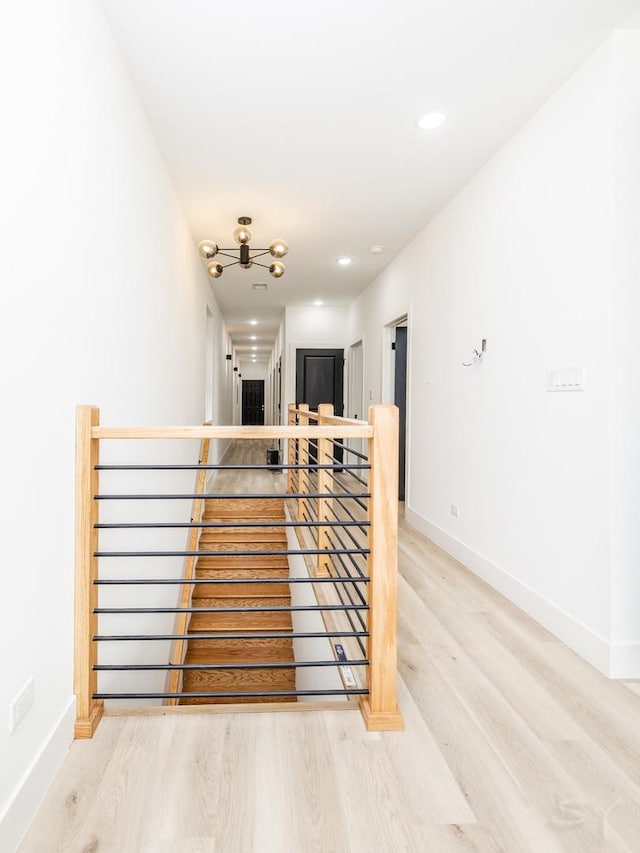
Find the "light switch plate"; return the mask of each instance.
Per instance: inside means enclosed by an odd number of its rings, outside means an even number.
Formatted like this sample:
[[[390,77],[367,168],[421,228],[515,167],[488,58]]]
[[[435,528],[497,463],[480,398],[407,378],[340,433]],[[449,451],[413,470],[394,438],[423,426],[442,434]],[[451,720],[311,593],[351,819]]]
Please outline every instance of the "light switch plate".
[[[583,391],[585,387],[585,370],[583,365],[565,368],[555,368],[547,370],[547,391]]]

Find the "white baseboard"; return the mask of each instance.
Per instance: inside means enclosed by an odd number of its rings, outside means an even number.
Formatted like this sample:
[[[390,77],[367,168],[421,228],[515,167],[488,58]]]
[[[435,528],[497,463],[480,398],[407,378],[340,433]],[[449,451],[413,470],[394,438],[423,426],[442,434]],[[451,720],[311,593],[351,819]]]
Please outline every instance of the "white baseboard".
[[[520,608],[601,672],[609,677],[622,678],[640,678],[640,645],[612,646],[607,639],[594,632],[574,617],[498,566],[411,509],[406,506],[405,511],[406,521]]]
[[[621,680],[640,679],[640,643],[612,643],[611,647],[610,664],[610,677]]]
[[[59,769],[73,740],[75,715],[75,698],[72,698],[64,712],[47,737],[30,765],[21,778],[0,817],[0,850],[10,853],[14,853]]]

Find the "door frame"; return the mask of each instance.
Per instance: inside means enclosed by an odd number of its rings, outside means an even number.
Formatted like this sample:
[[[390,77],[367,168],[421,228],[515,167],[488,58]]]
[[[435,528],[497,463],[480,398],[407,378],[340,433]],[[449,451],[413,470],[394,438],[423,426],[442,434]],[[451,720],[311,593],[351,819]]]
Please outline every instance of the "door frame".
[[[407,355],[406,378],[406,413],[405,436],[405,506],[409,506],[408,497],[410,493],[411,479],[411,467],[409,463],[411,456],[411,434],[412,366],[412,334],[411,305],[406,313],[398,316],[383,326],[382,333],[382,403],[393,404],[395,397],[395,355],[392,347],[395,337],[395,329],[399,326],[407,326]]]
[[[346,374],[347,403],[345,405],[346,417],[354,418],[354,409],[357,409],[363,422],[368,421],[368,411],[365,399],[365,390],[364,386],[365,372],[365,346],[364,337],[362,337],[345,348],[347,373]],[[360,390],[360,399],[357,401],[358,405],[354,406],[354,383],[354,371],[353,354],[355,348],[360,348],[360,353],[361,373],[359,378]],[[352,439],[346,442],[350,448],[359,452],[366,452],[365,439]]]

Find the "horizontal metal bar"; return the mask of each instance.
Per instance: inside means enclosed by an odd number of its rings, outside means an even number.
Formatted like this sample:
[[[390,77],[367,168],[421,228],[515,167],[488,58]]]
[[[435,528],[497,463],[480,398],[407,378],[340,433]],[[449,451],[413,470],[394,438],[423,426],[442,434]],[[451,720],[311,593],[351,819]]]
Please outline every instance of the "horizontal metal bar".
[[[93,580],[94,585],[166,585],[227,584],[292,584],[317,583],[321,584],[332,583],[367,583],[371,580],[367,575],[356,578],[348,579],[329,577],[287,577],[265,578],[258,577],[240,578],[174,578],[166,579],[162,578],[142,579],[97,579]]]
[[[360,522],[354,521],[311,521],[307,522],[297,521],[286,521],[271,520],[259,522],[236,521],[222,522],[157,522],[125,523],[100,523],[94,524],[94,529],[165,529],[184,528],[221,529],[250,528],[311,527],[330,527],[371,526],[369,521]]]
[[[337,497],[357,500],[370,498],[370,492],[361,493],[341,492],[336,494],[329,492],[321,493],[239,493],[227,494],[205,493],[201,494],[191,493],[145,494],[94,494],[94,500],[184,500],[206,499],[232,500],[255,499],[281,499],[327,498]]]
[[[153,698],[157,699],[204,698],[218,699],[225,698],[236,698],[240,700],[245,698],[290,697],[310,696],[357,695],[368,695],[369,691],[365,688],[353,688],[351,689],[320,689],[280,691],[253,691],[231,692],[202,692],[198,691],[177,693],[155,692],[141,693],[93,693],[93,699],[146,699]]]
[[[274,467],[287,470],[310,470],[323,469],[327,470],[360,469],[370,469],[370,464],[344,463],[337,465],[311,463],[307,464],[282,464],[275,464],[160,464],[148,465],[138,464],[106,465],[100,464],[94,466],[94,470],[103,471],[140,471],[163,470],[177,471],[188,470],[268,470]]]
[[[280,550],[248,550],[218,551],[198,550],[190,551],[186,550],[182,551],[100,551],[94,552],[93,557],[163,557],[186,556],[267,556],[290,555],[311,555],[339,553],[351,553],[365,555],[370,553],[369,549],[284,549]]]
[[[223,670],[285,669],[315,667],[336,667],[349,666],[356,667],[369,665],[369,659],[353,660],[345,660],[343,661],[336,660],[277,662],[228,663],[216,664],[153,664],[93,665],[93,671],[167,671],[178,670],[182,671],[197,670],[206,670],[210,671]]]
[[[272,631],[266,632],[217,633],[164,634],[106,635],[96,635],[91,638],[94,642],[118,641],[165,640],[179,640],[202,639],[222,640],[275,639],[318,638],[331,637],[368,637],[370,632],[343,632],[339,631],[327,632],[298,632]]]
[[[340,605],[317,605],[265,606],[209,607],[150,607],[128,608],[98,607],[93,609],[93,613],[98,614],[153,614],[176,613],[267,613],[313,611],[334,611],[357,610],[369,610],[369,605],[354,605],[350,606]]]

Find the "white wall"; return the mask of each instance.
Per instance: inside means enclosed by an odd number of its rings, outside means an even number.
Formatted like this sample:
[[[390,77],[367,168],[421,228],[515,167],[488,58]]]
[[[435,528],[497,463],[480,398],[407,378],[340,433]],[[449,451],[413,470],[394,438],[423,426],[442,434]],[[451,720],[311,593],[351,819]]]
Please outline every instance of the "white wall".
[[[615,222],[614,287],[612,295],[612,332],[614,367],[612,371],[612,436],[611,571],[612,675],[619,677],[633,675],[640,678],[640,542],[639,529],[640,507],[640,338],[638,331],[640,307],[640,138],[640,32],[619,32],[615,38],[614,161],[614,208]]]
[[[241,380],[265,380],[267,375],[267,362],[259,362],[253,363],[249,361],[244,361],[240,363]]]
[[[348,340],[365,339],[365,389],[372,389],[374,403],[382,395],[381,327],[409,311],[410,342],[409,485],[406,514],[410,520],[606,672],[609,668],[610,610],[610,433],[611,355],[610,322],[613,275],[612,151],[614,42],[609,39],[586,63],[403,251],[352,306]],[[546,393],[546,369],[575,365],[586,366],[587,386],[583,393]],[[485,360],[467,369],[462,366],[484,337],[489,342]],[[637,619],[627,636],[640,640]],[[450,504],[459,506],[459,518],[450,515]],[[624,153],[630,159],[637,143]],[[637,188],[632,202],[637,215]]]
[[[1,169],[2,267],[1,310],[4,417],[2,595],[5,605],[0,627],[4,653],[0,695],[0,817],[0,849],[12,850],[63,756],[72,735],[74,432],[75,407],[83,402],[99,405],[102,424],[198,424],[204,419],[207,305],[211,313],[210,331],[221,354],[227,346],[224,325],[157,146],[96,1],[70,0],[60,4],[28,0],[4,9],[0,40],[5,128]],[[29,677],[35,676],[35,705],[11,736],[6,729],[10,703]],[[215,419],[224,423],[230,419],[229,363],[220,361],[213,372]],[[192,448],[185,448],[181,457],[192,459]]]
[[[347,334],[348,306],[325,306],[288,306],[285,310],[285,337],[284,346],[286,354],[284,366],[283,389],[283,408],[295,400],[296,364],[296,348],[345,348],[347,344]]]

